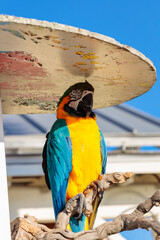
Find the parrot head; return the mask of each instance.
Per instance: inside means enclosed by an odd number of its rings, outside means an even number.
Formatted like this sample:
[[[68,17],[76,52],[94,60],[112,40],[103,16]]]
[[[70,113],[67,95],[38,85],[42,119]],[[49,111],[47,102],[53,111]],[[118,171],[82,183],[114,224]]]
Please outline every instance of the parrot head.
[[[68,88],[60,99],[58,104],[58,108],[63,106],[63,110],[71,116],[80,117],[94,117],[94,113],[92,112],[93,104],[93,97],[94,89],[92,85],[88,82],[86,81],[84,82],[80,82],[75,84]]]

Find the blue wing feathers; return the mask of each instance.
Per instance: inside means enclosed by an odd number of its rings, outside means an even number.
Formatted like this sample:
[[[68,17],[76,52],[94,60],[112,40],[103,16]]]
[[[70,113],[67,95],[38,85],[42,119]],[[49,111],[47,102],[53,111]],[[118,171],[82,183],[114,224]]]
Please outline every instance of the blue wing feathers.
[[[106,170],[107,160],[107,150],[104,137],[101,131],[99,129],[100,133],[100,138],[101,136],[100,143],[101,150],[102,160],[102,167],[101,174],[105,174]]]
[[[69,131],[65,121],[61,119],[60,119],[55,122],[48,136],[47,147],[47,166],[49,179],[52,193],[53,202],[55,213],[55,217],[57,217],[57,214],[64,209],[65,205],[65,201],[66,191],[68,183],[69,175],[72,169],[72,148],[70,140]]]

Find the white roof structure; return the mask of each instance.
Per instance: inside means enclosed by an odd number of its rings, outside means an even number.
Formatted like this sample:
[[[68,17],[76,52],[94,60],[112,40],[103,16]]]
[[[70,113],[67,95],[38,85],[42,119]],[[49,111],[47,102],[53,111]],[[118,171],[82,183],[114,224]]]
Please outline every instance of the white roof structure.
[[[125,104],[115,106],[105,109],[100,109],[95,111],[97,116],[97,122],[104,135],[108,150],[108,162],[107,171],[108,173],[118,171],[124,172],[127,171],[132,171],[137,174],[148,173],[160,173],[160,153],[159,149],[160,145],[160,120],[142,112]],[[7,158],[7,170],[8,176],[42,176],[43,173],[41,165],[42,159],[41,155],[45,140],[45,136],[56,119],[56,114],[46,114],[42,115],[3,115],[5,138],[5,142]]]

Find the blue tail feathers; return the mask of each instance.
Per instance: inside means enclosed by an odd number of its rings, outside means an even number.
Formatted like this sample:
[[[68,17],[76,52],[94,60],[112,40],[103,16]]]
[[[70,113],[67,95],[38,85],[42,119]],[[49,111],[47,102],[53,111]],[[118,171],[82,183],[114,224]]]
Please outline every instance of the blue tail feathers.
[[[86,218],[84,214],[83,213],[80,219],[76,219],[73,217],[71,217],[70,221],[70,225],[73,232],[85,231],[84,230],[85,222],[85,218]]]

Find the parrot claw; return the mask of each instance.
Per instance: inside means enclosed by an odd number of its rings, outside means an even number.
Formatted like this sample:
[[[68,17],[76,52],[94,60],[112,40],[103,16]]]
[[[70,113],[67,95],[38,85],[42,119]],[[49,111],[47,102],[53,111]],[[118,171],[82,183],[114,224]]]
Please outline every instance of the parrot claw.
[[[65,208],[67,212],[69,212],[73,211],[73,207],[74,209],[75,207],[76,211],[74,215],[75,219],[80,219],[82,215],[82,213],[86,211],[86,202],[85,197],[83,193],[80,193],[78,194],[69,200],[68,201],[66,204],[66,207]]]
[[[103,198],[103,193],[104,193],[102,184],[101,183],[99,180],[96,180],[92,182],[91,185],[94,184],[92,185],[97,187],[97,195],[99,199],[99,204]]]

